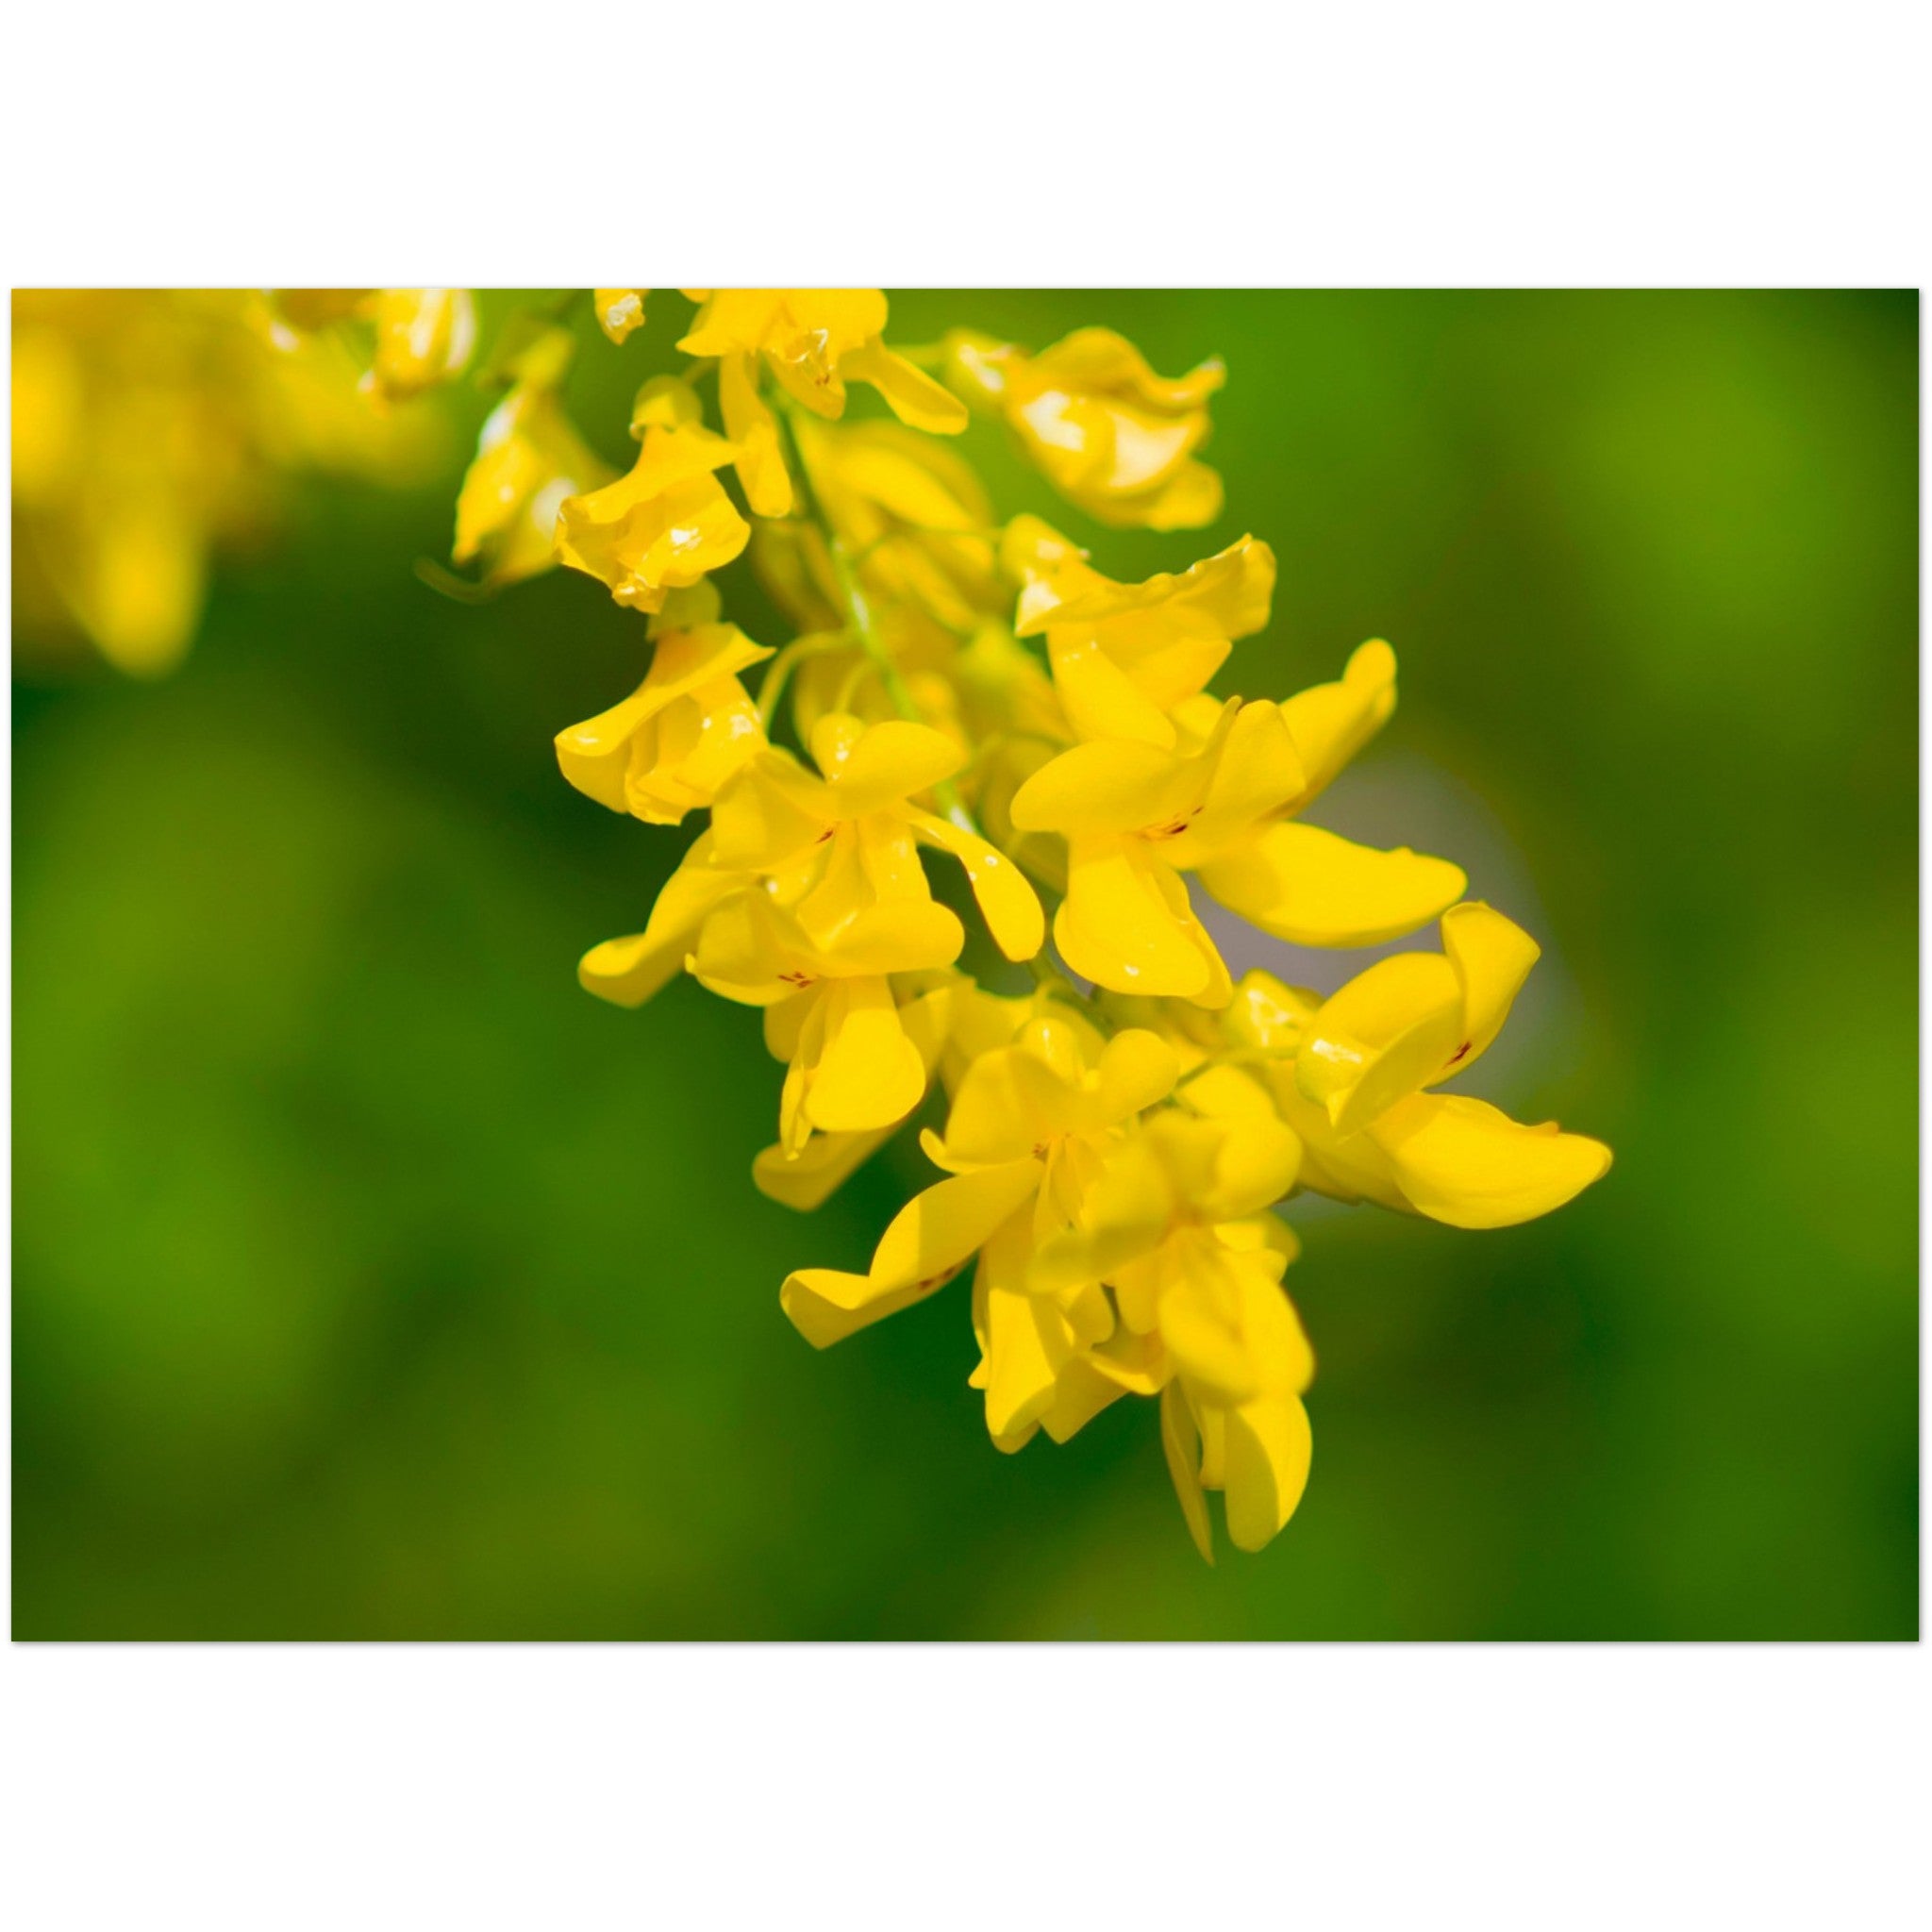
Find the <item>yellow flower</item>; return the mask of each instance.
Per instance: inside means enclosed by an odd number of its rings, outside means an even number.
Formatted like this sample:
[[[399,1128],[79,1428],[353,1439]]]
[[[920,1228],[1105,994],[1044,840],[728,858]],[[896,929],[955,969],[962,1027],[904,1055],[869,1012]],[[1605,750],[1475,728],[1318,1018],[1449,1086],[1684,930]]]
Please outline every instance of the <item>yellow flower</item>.
[[[1373,965],[1324,1002],[1257,977],[1259,1002],[1243,1008],[1242,1028],[1257,1046],[1292,1049],[1292,1058],[1273,1068],[1268,1078],[1276,1105],[1306,1143],[1303,1183],[1342,1200],[1364,1199],[1464,1228],[1500,1227],[1533,1219],[1562,1206],[1608,1171],[1611,1150],[1592,1138],[1561,1132],[1554,1123],[1525,1127],[1485,1102],[1429,1091],[1475,1062],[1496,1036],[1540,950],[1519,926],[1479,901],[1452,908],[1441,919],[1442,954],[1400,954]]]
[[[475,351],[477,318],[471,291],[458,289],[389,289],[381,290],[277,290],[271,294],[278,340],[287,347],[295,338],[350,321],[367,322],[374,328],[374,357],[360,382],[364,392],[387,404],[405,400],[459,375]]]
[[[1297,1248],[1291,1234],[1266,1210],[1293,1186],[1302,1151],[1294,1134],[1274,1118],[1194,1119],[1170,1108],[1155,1115],[1108,1158],[1104,1177],[1088,1194],[1079,1225],[1044,1242],[1031,1266],[1035,1291],[1098,1278],[1107,1283],[1125,1333],[1141,1339],[1148,1391],[1163,1390],[1162,1433],[1182,1508],[1203,1555],[1212,1561],[1202,1488],[1224,1490],[1230,1539],[1244,1551],[1259,1549],[1287,1523],[1306,1485],[1311,1440],[1300,1397],[1312,1376],[1312,1354],[1279,1279]]]
[[[986,1390],[989,1431],[1002,1447],[1018,1448],[1054,1408],[1058,1374],[1079,1349],[1112,1333],[1113,1312],[1095,1281],[1077,1281],[1035,1307],[1024,1280],[1025,1262],[1038,1242],[1073,1224],[1109,1144],[1120,1140],[1127,1122],[1166,1096],[1177,1070],[1173,1051],[1150,1032],[1126,1031],[1107,1041],[1084,1020],[1060,1007],[1034,1013],[1008,1044],[990,1048],[971,1061],[954,1097],[945,1137],[924,1136],[928,1157],[951,1174],[910,1203],[888,1228],[864,1275],[813,1268],[794,1272],[780,1290],[783,1308],[814,1346],[828,1345],[933,1291],[984,1247],[974,1308],[985,1355],[972,1383]],[[1097,1406],[1077,1415],[1069,1404],[1053,1417],[1070,1434]]]
[[[1223,364],[1210,359],[1181,378],[1160,378],[1133,345],[1110,329],[1084,327],[1037,356],[969,331],[954,331],[945,340],[946,371],[956,386],[976,405],[1004,416],[1035,464],[1060,493],[1104,524],[1168,530],[1203,526],[1221,513],[1222,479],[1193,456],[1210,432],[1207,400],[1224,381]]]
[[[791,509],[791,491],[771,410],[759,392],[759,370],[768,367],[785,391],[812,413],[830,418],[843,413],[848,380],[875,386],[900,421],[932,433],[957,433],[966,422],[966,409],[944,387],[882,343],[889,305],[876,290],[687,291],[702,308],[679,346],[687,354],[719,360],[720,405],[726,434],[739,448],[739,476],[756,515],[781,518]]]
[[[729,624],[703,624],[690,628],[665,630],[657,640],[650,671],[636,691],[620,705],[557,735],[556,745],[562,774],[579,791],[611,808],[657,824],[678,824],[690,810],[710,806],[722,785],[766,743],[758,713],[737,674],[774,655]]]
[[[474,350],[476,329],[474,301],[468,289],[382,290],[375,295],[372,318],[375,330],[375,358],[363,382],[366,389],[389,403],[405,399],[460,374]]]
[[[750,529],[712,474],[734,458],[734,445],[701,426],[696,397],[673,377],[646,383],[633,414],[632,430],[642,445],[630,473],[596,491],[566,498],[559,507],[558,547],[561,561],[607,583],[616,602],[643,611],[660,610],[667,591],[689,587],[738,557],[748,540]]]
[[[567,369],[575,339],[563,330],[548,331],[518,358],[510,389],[482,425],[475,457],[467,471],[458,498],[453,560],[461,565],[481,558],[484,583],[499,587],[541,574],[557,562],[557,523],[563,501],[603,488],[615,473],[587,446],[564,415],[558,391]]]
[[[1074,731],[1083,739],[1124,738],[1167,747],[1176,743],[1176,727],[1170,713],[1201,692],[1226,658],[1234,641],[1267,625],[1276,564],[1271,547],[1248,536],[1178,575],[1162,573],[1136,586],[1117,583],[1090,567],[1083,552],[1036,517],[1021,516],[1010,523],[1002,544],[1002,561],[1023,584],[1014,628],[1022,638],[1045,633],[1055,684]]]
[[[286,477],[308,470],[412,477],[437,459],[441,425],[431,419],[378,419],[354,395],[355,369],[344,347],[331,338],[276,349],[266,323],[267,298],[245,291],[18,291],[13,299],[12,423],[16,652],[24,657],[67,655],[77,632],[121,671],[157,676],[176,664],[198,625],[214,561],[227,549],[259,541],[286,507]]]
[[[1287,820],[1312,800],[1393,706],[1393,655],[1379,641],[1357,651],[1343,680],[1287,701],[1186,705],[1175,747],[1134,737],[1098,738],[1065,750],[1033,774],[1011,799],[1011,823],[1022,831],[1061,833],[1068,844],[1069,887],[1055,922],[1056,942],[1073,970],[1110,990],[1224,1005],[1231,989],[1218,952],[1195,919],[1180,871],[1196,870],[1212,896],[1272,934],[1310,945],[1368,944],[1415,929],[1455,900],[1466,885],[1459,867],[1401,848],[1381,852]],[[1191,726],[1212,709],[1212,724],[1203,741]]]
[[[599,289],[592,291],[594,308],[600,328],[612,342],[620,345],[644,323],[644,302],[649,291],[627,289]]]

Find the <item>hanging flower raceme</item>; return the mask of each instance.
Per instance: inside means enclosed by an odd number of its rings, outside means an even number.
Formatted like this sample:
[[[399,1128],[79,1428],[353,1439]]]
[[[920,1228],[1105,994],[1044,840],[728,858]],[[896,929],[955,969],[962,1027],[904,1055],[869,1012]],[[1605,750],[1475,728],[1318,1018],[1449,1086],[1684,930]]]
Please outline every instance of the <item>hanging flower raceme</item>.
[[[793,1209],[812,1209],[933,1101],[945,1117],[921,1142],[941,1175],[891,1219],[865,1268],[799,1267],[781,1285],[782,1308],[816,1346],[844,1340],[973,1269],[971,1311],[988,1432],[1001,1450],[1070,1438],[1125,1395],[1151,1400],[1188,1530],[1211,1561],[1213,1493],[1237,1548],[1260,1549],[1292,1516],[1310,1471],[1312,1349],[1281,1283],[1299,1243],[1277,1211],[1304,1189],[1471,1228],[1505,1225],[1560,1207],[1607,1168],[1607,1148],[1438,1089],[1493,1040],[1537,949],[1443,858],[1355,845],[1300,816],[1393,714],[1396,663],[1386,642],[1364,643],[1337,678],[1282,698],[1214,695],[1238,642],[1269,624],[1275,558],[1253,536],[1143,583],[1118,582],[1037,517],[1004,525],[955,434],[966,411],[913,358],[885,348],[886,299],[876,291],[708,291],[678,344],[693,366],[644,384],[632,416],[641,455],[627,476],[597,476],[554,404],[560,365],[548,348],[518,358],[465,488],[458,547],[498,583],[537,569],[549,518],[555,556],[648,617],[649,666],[631,694],[556,739],[563,774],[592,800],[658,827],[703,822],[640,932],[601,943],[580,961],[582,984],[617,1006],[640,1006],[679,974],[762,1015],[765,1046],[782,1065],[775,1139],[754,1160],[757,1188]],[[1105,523],[1174,530],[1214,518],[1222,484],[1198,459],[1219,363],[1167,380],[1110,331],[1086,329],[1038,356],[959,331],[924,358],[977,408],[1003,418],[1060,493]],[[1381,959],[1324,999],[1256,971],[1236,983],[1194,908],[1194,883],[1265,936],[1320,947],[1374,945],[1441,920],[1442,949]],[[725,619],[713,574],[746,550],[793,634],[761,644]],[[617,343],[643,327],[643,291],[595,291],[596,322]],[[935,849],[960,863],[968,891],[937,896],[925,862]],[[851,387],[871,385],[897,421],[846,415]]]

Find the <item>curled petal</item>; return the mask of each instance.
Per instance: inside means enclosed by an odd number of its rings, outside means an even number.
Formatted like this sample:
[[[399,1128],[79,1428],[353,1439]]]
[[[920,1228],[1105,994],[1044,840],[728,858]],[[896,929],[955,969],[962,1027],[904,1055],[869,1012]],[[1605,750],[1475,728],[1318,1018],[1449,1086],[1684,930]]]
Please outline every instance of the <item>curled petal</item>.
[[[1035,891],[1015,864],[984,838],[932,814],[915,811],[908,814],[920,836],[960,859],[980,910],[996,943],[1008,960],[1023,961],[1036,957],[1044,940],[1044,916]]]
[[[1038,1161],[1028,1158],[943,1180],[914,1198],[890,1224],[864,1275],[822,1269],[799,1270],[788,1276],[781,1290],[781,1307],[808,1341],[822,1348],[924,1297],[952,1277],[1006,1220],[1036,1191],[1041,1169]]]
[[[1443,948],[1461,984],[1464,1006],[1464,1041],[1443,1074],[1461,1071],[1479,1058],[1496,1037],[1541,949],[1517,924],[1480,901],[1452,907],[1441,919]]]
[[[1436,1076],[1463,1036],[1462,991],[1453,968],[1441,955],[1408,953],[1375,962],[1327,1000],[1307,1024],[1295,1061],[1295,1082],[1302,1095],[1325,1108],[1335,1131],[1345,1136],[1357,1132]]]

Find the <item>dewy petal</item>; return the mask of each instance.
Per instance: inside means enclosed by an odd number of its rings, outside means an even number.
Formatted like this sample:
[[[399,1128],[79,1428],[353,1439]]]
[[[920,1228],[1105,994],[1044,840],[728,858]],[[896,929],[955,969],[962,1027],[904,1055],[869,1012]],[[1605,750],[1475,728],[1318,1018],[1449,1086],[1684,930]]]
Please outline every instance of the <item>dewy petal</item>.
[[[1055,937],[1060,954],[1074,972],[1096,984],[1123,992],[1193,998],[1210,986],[1214,970],[1195,937],[1174,914],[1158,874],[1166,870],[1138,856],[1136,841],[1120,837],[1075,835],[1069,840],[1069,890],[1056,916]]]
[[[1480,901],[1457,905],[1442,914],[1441,924],[1443,948],[1461,983],[1464,1002],[1464,1041],[1440,1078],[1463,1070],[1476,1059],[1495,1039],[1541,949],[1520,926]]]
[[[1159,1402],[1160,1430],[1164,1456],[1188,1528],[1200,1556],[1211,1566],[1214,1562],[1211,1524],[1200,1478],[1201,1445],[1199,1432],[1179,1384],[1171,1380],[1161,1391]]]
[[[825,1041],[804,1105],[813,1125],[827,1132],[865,1132],[895,1124],[918,1106],[925,1091],[925,1067],[918,1050],[906,1034],[886,978],[869,976],[833,982],[824,992]]]
[[[1354,946],[1378,943],[1414,930],[1451,905],[1466,887],[1466,875],[1454,864],[1402,848],[1386,851],[1362,846],[1310,825],[1291,822],[1271,826],[1256,840],[1201,865],[1198,875],[1211,895],[1268,933],[1296,944],[1319,946]]]
[[[1409,1100],[1376,1122],[1368,1135],[1387,1156],[1403,1192],[1420,1212],[1447,1224],[1467,1228],[1493,1228],[1517,1224],[1560,1208],[1607,1172],[1612,1160],[1608,1146],[1587,1137],[1560,1132],[1555,1124],[1524,1126],[1487,1103],[1461,1096],[1426,1094]]]
[[[1461,987],[1450,963],[1441,955],[1407,953],[1378,961],[1355,977],[1322,1006],[1307,1024],[1295,1061],[1296,1087],[1305,1097],[1324,1107],[1336,1131],[1345,1136],[1358,1131],[1435,1075],[1463,1038]]]
[[[920,836],[960,859],[988,928],[1006,958],[1022,962],[1036,957],[1044,940],[1044,915],[1036,892],[1017,866],[988,841],[933,814],[909,810],[907,816]]]
[[[1236,1548],[1252,1553],[1263,1548],[1291,1517],[1306,1488],[1312,1457],[1312,1438],[1306,1408],[1296,1394],[1263,1397],[1226,1412],[1224,1497],[1227,1532]]]
[[[967,755],[956,741],[929,726],[905,720],[887,720],[852,734],[844,728],[856,722],[837,713],[819,719],[810,738],[813,754],[836,797],[838,816],[851,819],[896,803],[958,773]]]
[[[952,1277],[1006,1220],[1037,1191],[1041,1165],[1031,1158],[944,1180],[916,1196],[890,1224],[864,1275],[822,1269],[799,1270],[788,1276],[781,1291],[781,1307],[809,1342],[822,1348],[924,1297]]]

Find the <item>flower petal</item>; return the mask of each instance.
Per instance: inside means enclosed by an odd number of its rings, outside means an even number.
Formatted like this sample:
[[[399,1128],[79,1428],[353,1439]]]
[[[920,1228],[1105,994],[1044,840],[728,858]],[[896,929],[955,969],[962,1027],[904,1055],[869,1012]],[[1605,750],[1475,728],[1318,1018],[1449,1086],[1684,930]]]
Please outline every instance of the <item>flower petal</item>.
[[[824,1347],[919,1300],[950,1279],[1009,1216],[1037,1191],[1041,1163],[1029,1158],[942,1180],[913,1198],[890,1224],[864,1275],[822,1269],[795,1270],[784,1282],[780,1298],[785,1313],[814,1346]]]
[[[1448,960],[1439,954],[1405,953],[1372,964],[1327,1000],[1307,1024],[1295,1061],[1295,1084],[1303,1096],[1324,1107],[1335,1131],[1345,1136],[1357,1132],[1435,1076],[1463,1037],[1461,986]]]
[[[1458,1095],[1419,1095],[1392,1110],[1372,1127],[1369,1137],[1387,1156],[1398,1184],[1418,1211],[1447,1224],[1470,1229],[1515,1225],[1560,1208],[1605,1174],[1612,1163],[1610,1148],[1592,1139],[1561,1132],[1554,1123],[1526,1127],[1482,1101]]]
[[[1285,823],[1272,826],[1256,841],[1200,866],[1201,881],[1214,897],[1271,935],[1303,945],[1349,946],[1375,944],[1416,929],[1453,903],[1466,887],[1466,875],[1454,864],[1401,848],[1385,851],[1359,845],[1310,825]]]
[[[1262,1398],[1227,1411],[1225,1423],[1225,1518],[1230,1540],[1238,1549],[1252,1553],[1263,1549],[1291,1517],[1307,1486],[1312,1453],[1312,1438],[1306,1408],[1296,1394]]]

